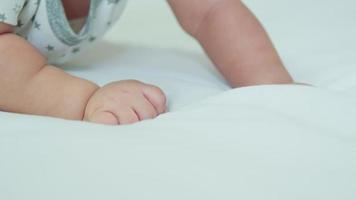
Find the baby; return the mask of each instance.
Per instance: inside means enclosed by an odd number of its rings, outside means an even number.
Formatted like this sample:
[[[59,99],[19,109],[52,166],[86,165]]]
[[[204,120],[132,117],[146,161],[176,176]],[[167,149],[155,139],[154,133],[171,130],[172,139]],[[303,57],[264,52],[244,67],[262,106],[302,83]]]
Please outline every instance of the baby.
[[[127,0],[1,0],[0,5],[0,111],[40,115],[112,125],[129,124],[143,120],[155,118],[166,111],[166,99],[164,93],[158,87],[133,80],[119,81],[100,87],[92,82],[68,74],[59,68],[55,67],[67,61],[104,34],[107,29],[118,19]],[[183,29],[198,41],[219,70],[233,87],[239,87],[264,84],[292,84],[293,80],[283,65],[281,60],[266,33],[255,17],[241,1],[237,0],[167,0]]]

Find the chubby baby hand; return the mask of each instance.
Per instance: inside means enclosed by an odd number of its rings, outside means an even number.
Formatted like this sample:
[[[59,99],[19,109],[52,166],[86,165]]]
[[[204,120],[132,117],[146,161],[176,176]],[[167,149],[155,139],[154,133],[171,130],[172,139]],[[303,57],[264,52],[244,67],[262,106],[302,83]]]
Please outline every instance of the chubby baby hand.
[[[152,119],[165,112],[166,112],[166,98],[162,90],[155,86],[147,84],[134,80],[125,80],[111,83],[97,90],[89,100],[87,104],[83,120],[91,122],[110,125],[116,125],[131,124],[143,120]]]

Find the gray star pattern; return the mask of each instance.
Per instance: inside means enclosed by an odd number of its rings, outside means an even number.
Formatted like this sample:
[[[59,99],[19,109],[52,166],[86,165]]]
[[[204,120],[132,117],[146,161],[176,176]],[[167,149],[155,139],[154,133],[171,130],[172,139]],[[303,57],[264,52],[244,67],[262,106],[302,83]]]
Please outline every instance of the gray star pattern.
[[[89,36],[89,41],[92,42],[96,40],[96,37],[95,36],[91,36],[90,38]]]
[[[34,28],[38,30],[40,30],[40,28],[41,24],[36,21],[34,23]]]
[[[0,15],[0,21],[2,21],[2,22],[6,20],[7,20],[6,14],[2,13]]]
[[[81,50],[79,49],[81,48],[77,47],[72,49],[72,53],[77,53]]]
[[[45,48],[49,51],[53,51],[54,50],[54,46],[49,45]]]
[[[19,20],[17,26],[18,27],[22,27],[24,25],[21,20]]]

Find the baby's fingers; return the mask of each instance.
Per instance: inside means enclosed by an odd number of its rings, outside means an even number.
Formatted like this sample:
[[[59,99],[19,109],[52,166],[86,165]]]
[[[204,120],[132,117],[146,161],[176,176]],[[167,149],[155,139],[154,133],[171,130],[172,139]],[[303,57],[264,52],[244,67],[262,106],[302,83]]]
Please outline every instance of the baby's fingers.
[[[159,88],[155,86],[146,84],[148,86],[143,89],[143,93],[146,99],[153,105],[159,115],[160,114],[166,112],[167,109],[166,104],[166,97],[163,91]]]
[[[100,124],[111,125],[118,125],[119,123],[117,118],[113,113],[106,111],[102,112],[97,112],[92,115],[89,119],[86,119],[87,121]]]
[[[92,114],[87,120],[87,121],[100,124],[113,125],[120,125],[131,124],[139,121],[139,119],[135,112],[130,108],[126,107],[122,107],[117,109],[113,109],[109,111],[98,111]]]
[[[117,118],[119,126],[120,125],[131,124],[136,122],[140,121],[140,120],[136,113],[132,108],[128,107],[122,107],[120,108],[113,111],[113,112]]]
[[[150,101],[143,96],[136,98],[135,101],[132,106],[133,110],[135,111],[140,120],[143,120],[152,119],[158,116],[158,114],[159,114],[154,106]]]

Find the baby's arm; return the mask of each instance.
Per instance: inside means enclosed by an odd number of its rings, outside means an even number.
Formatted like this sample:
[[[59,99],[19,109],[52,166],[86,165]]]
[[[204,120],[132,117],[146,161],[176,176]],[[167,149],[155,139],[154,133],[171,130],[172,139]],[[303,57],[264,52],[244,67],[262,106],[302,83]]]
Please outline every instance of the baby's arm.
[[[155,117],[165,111],[165,97],[163,93],[159,88],[136,81],[127,81],[115,82],[101,88],[89,81],[72,76],[53,66],[46,64],[46,59],[30,44],[25,40],[12,33],[12,27],[5,24],[0,23],[0,110],[11,112],[49,116],[75,120],[84,120],[92,122],[107,124],[127,124],[146,119],[150,119]]]
[[[86,104],[91,95],[99,88],[94,84],[88,81],[74,77],[57,68],[46,64],[46,59],[32,46],[25,40],[11,33],[12,27],[6,24],[0,23],[0,100],[0,110],[12,112],[51,116],[69,119],[79,120],[83,119],[84,112]]]
[[[263,28],[254,16],[244,4],[239,0],[168,0],[183,28],[200,42],[211,59],[233,87],[237,87],[264,84],[285,84],[292,83],[293,80],[283,65],[272,43]]]

